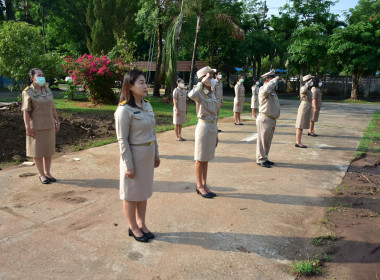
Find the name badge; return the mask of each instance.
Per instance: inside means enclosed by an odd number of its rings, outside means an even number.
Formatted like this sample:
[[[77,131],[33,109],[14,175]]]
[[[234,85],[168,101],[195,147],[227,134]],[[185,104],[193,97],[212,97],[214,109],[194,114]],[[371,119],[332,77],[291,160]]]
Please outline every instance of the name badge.
[[[134,112],[132,113],[134,114],[140,114],[140,111],[136,111]]]

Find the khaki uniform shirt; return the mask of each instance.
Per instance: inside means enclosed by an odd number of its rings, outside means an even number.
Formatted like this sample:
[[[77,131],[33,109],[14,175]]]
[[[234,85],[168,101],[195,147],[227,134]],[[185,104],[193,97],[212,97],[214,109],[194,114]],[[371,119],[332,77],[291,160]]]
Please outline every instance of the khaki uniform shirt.
[[[142,101],[143,108],[136,107],[132,107],[126,104],[120,103],[115,113],[115,122],[117,138],[120,145],[120,150],[122,161],[125,163],[127,170],[134,169],[130,145],[137,144],[142,144],[152,142],[154,142],[155,148],[155,157],[159,156],[155,130],[155,123],[156,125],[155,116],[151,104],[145,101]]]
[[[186,96],[186,91],[185,89],[181,89],[177,87],[177,88],[174,89],[173,94],[173,99],[177,99],[177,105],[178,111],[186,111],[186,100],[187,94]],[[175,106],[173,106],[173,110],[175,111]]]
[[[25,88],[22,94],[22,105],[21,110],[31,112],[31,129],[36,130],[43,130],[50,129],[55,127],[54,117],[53,112],[54,102],[52,93],[48,87],[42,87],[42,93],[38,91],[33,84],[29,87]]]
[[[203,84],[199,82],[188,94],[189,98],[193,100],[197,103],[198,112],[197,113],[198,119],[206,120],[208,121],[212,121],[217,119],[217,100],[216,100],[214,92],[212,91],[209,92],[206,88],[204,88]]]
[[[244,97],[245,97],[245,88],[243,84],[239,82],[235,85],[235,100],[239,100]]]
[[[277,119],[280,115],[280,105],[278,97],[275,91],[275,85],[276,79],[273,79],[259,88],[259,111],[264,114],[275,119]]]
[[[301,101],[312,102],[312,93],[308,86],[304,85],[306,86],[301,87],[300,92],[300,99]]]
[[[215,94],[215,96],[219,104],[221,104],[223,101],[223,85],[222,81],[216,81],[216,83],[213,90]]]
[[[316,104],[317,108],[315,109],[319,110],[321,108],[322,100],[321,91],[319,87],[313,87],[311,91],[312,91],[312,99],[316,99]]]
[[[259,99],[258,96],[260,87],[256,85],[253,85],[251,89],[252,89],[251,107],[251,108],[255,108],[255,109],[259,108],[255,105],[255,102],[257,106],[258,100]]]

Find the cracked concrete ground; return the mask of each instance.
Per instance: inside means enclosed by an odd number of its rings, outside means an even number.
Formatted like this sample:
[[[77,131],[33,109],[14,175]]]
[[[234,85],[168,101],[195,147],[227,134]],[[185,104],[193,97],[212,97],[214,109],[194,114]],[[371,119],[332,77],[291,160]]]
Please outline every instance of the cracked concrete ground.
[[[269,170],[255,164],[256,140],[242,141],[255,138],[256,126],[249,114],[242,115],[245,126],[234,126],[232,118],[221,119],[218,127],[224,131],[219,134],[220,140],[215,159],[209,163],[208,184],[218,195],[215,199],[204,199],[196,195],[193,156],[195,126],[184,128],[182,133],[187,142],[176,142],[173,131],[158,134],[161,165],[155,172],[154,194],[148,202],[147,225],[156,235],[156,239],[146,244],[137,242],[128,236],[127,230],[128,226],[122,211],[122,204],[118,197],[119,159],[118,143],[64,155],[53,160],[52,173],[59,181],[49,185],[42,185],[39,181],[35,167],[15,167],[0,170],[0,279],[226,279],[295,279],[284,269],[293,259],[307,259],[309,239],[318,233],[318,220],[323,217],[332,198],[331,190],[341,181],[371,117],[377,106],[329,103],[324,104],[315,131],[321,136],[314,138],[303,135],[303,142],[309,149],[295,149],[295,121],[299,101],[281,100],[281,116],[278,121],[269,158],[277,164]],[[19,177],[28,172],[35,176]]]

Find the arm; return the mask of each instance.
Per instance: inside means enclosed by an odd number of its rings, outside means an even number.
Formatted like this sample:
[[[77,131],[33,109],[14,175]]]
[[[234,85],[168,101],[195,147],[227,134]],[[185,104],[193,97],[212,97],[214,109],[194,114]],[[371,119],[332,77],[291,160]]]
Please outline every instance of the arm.
[[[35,133],[31,128],[31,113],[32,109],[31,100],[27,92],[24,90],[22,93],[22,105],[21,109],[23,112],[23,117],[27,136],[34,137],[34,133]]]
[[[31,129],[30,122],[30,118],[31,120],[30,113],[32,112],[28,111],[23,111],[23,117],[25,125],[26,133],[27,136],[34,137],[35,132]]]
[[[237,100],[236,105],[239,106],[239,88],[237,83],[234,88],[235,94],[235,99]]]
[[[200,91],[202,90],[203,86],[204,85],[200,82],[188,93],[188,97],[196,102],[200,103],[201,99],[200,101]]]
[[[56,109],[54,105],[54,103],[52,107],[52,108],[54,120],[55,120],[55,129],[57,133],[60,129],[60,123]]]
[[[115,115],[115,123],[117,139],[119,143],[120,147],[120,152],[122,160],[124,163],[127,169],[127,171],[133,171],[134,174],[134,166],[132,158],[132,154],[130,149],[129,142],[128,137],[129,139],[129,134],[131,122],[131,117],[128,111],[123,108],[119,107],[116,112]]]

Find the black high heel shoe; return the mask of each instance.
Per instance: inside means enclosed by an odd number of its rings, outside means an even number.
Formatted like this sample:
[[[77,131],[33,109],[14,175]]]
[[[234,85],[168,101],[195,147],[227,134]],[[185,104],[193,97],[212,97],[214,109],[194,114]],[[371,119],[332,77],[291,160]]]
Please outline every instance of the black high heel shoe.
[[[143,229],[140,229],[144,236],[145,236],[149,239],[154,239],[155,237],[155,235],[154,234],[150,232],[146,233],[141,230]]]
[[[46,177],[49,181],[50,182],[56,182],[57,181],[54,177],[50,177],[46,176]]]
[[[148,242],[149,238],[148,240],[148,236],[147,238],[143,232],[143,235],[140,237],[138,237],[134,235],[133,231],[129,228],[128,230],[129,236],[133,236],[136,241],[143,242]]]
[[[198,193],[200,195],[204,198],[212,198],[213,197],[210,193],[202,194],[198,188],[196,188],[197,195]]]
[[[218,196],[213,192],[212,191],[208,191],[205,189],[208,194],[210,194],[212,197]],[[207,186],[207,185],[206,185]],[[208,188],[208,187],[207,188]]]
[[[42,184],[50,184],[50,183],[49,179],[42,180],[42,179],[40,176],[39,178]]]

